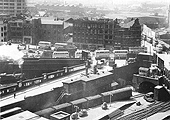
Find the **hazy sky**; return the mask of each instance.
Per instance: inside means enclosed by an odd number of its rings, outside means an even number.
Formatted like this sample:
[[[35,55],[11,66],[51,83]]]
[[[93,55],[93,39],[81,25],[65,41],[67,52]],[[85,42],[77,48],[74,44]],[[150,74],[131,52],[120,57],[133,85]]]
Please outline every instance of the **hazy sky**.
[[[36,1],[41,2],[45,1],[50,2],[60,1],[64,3],[64,1],[66,1],[67,3],[71,3],[73,4],[75,3],[78,4],[76,3],[89,4],[93,5],[98,4],[128,4],[130,3],[135,4],[143,2],[159,3],[163,3],[170,4],[170,0],[29,0],[27,1],[31,1],[35,2]]]

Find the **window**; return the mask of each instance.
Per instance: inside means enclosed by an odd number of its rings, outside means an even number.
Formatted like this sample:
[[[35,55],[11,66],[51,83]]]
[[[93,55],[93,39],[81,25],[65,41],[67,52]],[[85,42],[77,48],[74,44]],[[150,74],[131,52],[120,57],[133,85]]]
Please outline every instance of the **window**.
[[[106,34],[105,39],[108,39],[108,35],[107,36]]]
[[[105,28],[108,28],[108,25],[105,25]]]
[[[108,30],[105,30],[105,34],[108,34]]]
[[[10,3],[10,5],[14,5],[14,3]]]
[[[10,0],[10,2],[14,2],[14,0]]]
[[[8,5],[8,3],[4,3],[4,5]]]
[[[1,27],[1,31],[3,31],[3,27]]]
[[[1,33],[1,37],[3,37],[3,33]]]
[[[7,29],[5,25],[4,28],[5,31]]]
[[[8,33],[4,32],[4,36],[7,36],[7,34]]]

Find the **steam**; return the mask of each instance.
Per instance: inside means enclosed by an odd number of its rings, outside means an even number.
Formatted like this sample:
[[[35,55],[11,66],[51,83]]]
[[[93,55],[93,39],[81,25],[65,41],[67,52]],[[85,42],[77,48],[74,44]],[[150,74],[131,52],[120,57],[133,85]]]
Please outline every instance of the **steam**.
[[[9,61],[15,63],[13,64],[18,64],[20,68],[23,63],[23,59],[21,58],[25,55],[24,54],[23,52],[18,50],[17,47],[18,46],[12,45],[4,45],[0,46],[0,61]]]

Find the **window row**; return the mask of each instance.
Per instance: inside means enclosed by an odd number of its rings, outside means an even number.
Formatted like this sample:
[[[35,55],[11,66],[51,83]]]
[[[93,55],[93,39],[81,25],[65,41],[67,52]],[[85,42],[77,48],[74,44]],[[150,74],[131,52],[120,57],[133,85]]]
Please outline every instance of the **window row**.
[[[73,39],[74,42],[83,43],[92,43],[99,44],[103,44],[103,41],[99,40],[92,40],[94,39],[90,40],[78,39]]]

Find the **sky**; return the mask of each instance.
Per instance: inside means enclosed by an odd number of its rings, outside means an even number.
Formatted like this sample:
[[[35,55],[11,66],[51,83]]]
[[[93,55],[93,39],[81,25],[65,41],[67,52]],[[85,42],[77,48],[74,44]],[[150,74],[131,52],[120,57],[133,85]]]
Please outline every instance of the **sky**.
[[[60,1],[64,3],[64,1],[66,1],[66,2],[71,4],[78,3],[87,4],[85,5],[89,4],[93,5],[98,4],[117,4],[115,5],[120,4],[118,5],[123,4],[135,4],[143,2],[159,3],[161,3],[170,4],[170,0],[27,0],[28,1],[36,1],[40,2],[45,1],[49,2],[52,1],[50,2]]]

